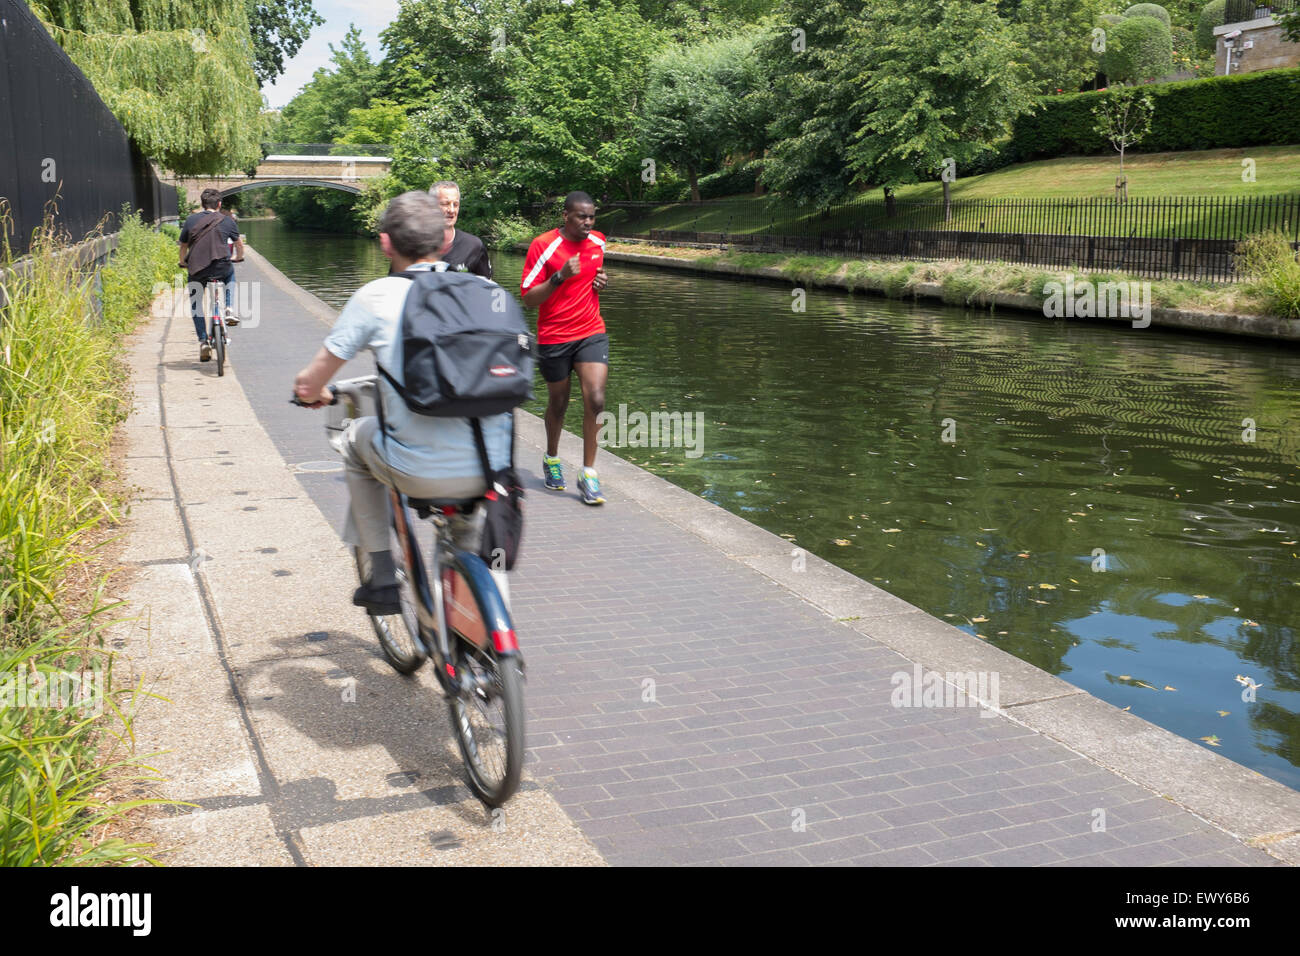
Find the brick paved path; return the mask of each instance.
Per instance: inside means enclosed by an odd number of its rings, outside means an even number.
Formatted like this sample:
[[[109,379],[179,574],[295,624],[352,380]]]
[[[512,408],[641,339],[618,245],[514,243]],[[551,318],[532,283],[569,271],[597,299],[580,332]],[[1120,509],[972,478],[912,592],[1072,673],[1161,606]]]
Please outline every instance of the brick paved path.
[[[607,506],[584,508],[572,491],[577,441],[562,446],[572,490],[549,494],[535,475],[540,449],[522,439],[518,454],[529,475],[528,521],[522,563],[512,582],[517,628],[528,665],[529,769],[612,864],[667,864],[1270,865],[1276,861],[1172,803],[1011,720],[966,708],[893,708],[890,675],[913,666],[904,657],[822,612],[762,574],[631,500],[607,477]],[[290,463],[331,457],[318,422],[286,404],[290,379],[323,338],[321,316],[268,282],[261,300],[269,318],[259,328],[239,331],[232,351],[242,385],[268,434]],[[340,526],[347,497],[339,475],[298,476],[335,527]],[[266,277],[251,259],[240,278]],[[540,433],[535,419],[522,428],[525,438]],[[359,359],[344,374],[368,373]]]

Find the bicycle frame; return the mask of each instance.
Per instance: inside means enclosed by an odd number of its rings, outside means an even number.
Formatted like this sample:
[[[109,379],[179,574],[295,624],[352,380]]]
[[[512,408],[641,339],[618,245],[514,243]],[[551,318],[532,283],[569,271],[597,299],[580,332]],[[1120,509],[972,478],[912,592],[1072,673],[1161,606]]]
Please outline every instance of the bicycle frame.
[[[438,526],[431,557],[433,567],[440,570],[442,578],[437,587],[432,587],[418,543],[411,531],[410,513],[405,496],[390,489],[394,527],[403,548],[405,562],[417,596],[416,616],[420,624],[418,639],[434,664],[439,682],[447,694],[459,694],[467,690],[452,661],[451,634],[453,627],[469,642],[483,648],[490,639],[497,656],[518,658],[521,670],[523,666],[510,614],[489,569],[480,556],[451,545],[444,526]],[[487,620],[483,620],[474,602],[457,601],[456,574],[469,579],[486,603]],[[455,617],[448,616],[448,603],[454,605]],[[451,552],[449,556],[443,556],[444,549]],[[444,520],[449,509],[444,509]]]
[[[446,523],[456,508],[416,509],[420,519],[432,519],[436,528],[429,562],[441,578],[434,587],[414,529],[409,498],[390,487],[391,520],[416,597],[417,640],[426,657],[433,661],[440,687],[449,695],[463,695],[473,688],[464,683],[453,662],[451,631],[455,630],[473,645],[485,648],[489,640],[498,657],[516,659],[522,673],[524,665],[518,646],[510,613],[486,563],[479,555],[454,546]],[[345,400],[348,419],[356,418],[363,388],[377,389],[377,381],[373,378],[335,383],[337,396]],[[483,615],[472,601],[457,601],[457,574],[483,598]]]

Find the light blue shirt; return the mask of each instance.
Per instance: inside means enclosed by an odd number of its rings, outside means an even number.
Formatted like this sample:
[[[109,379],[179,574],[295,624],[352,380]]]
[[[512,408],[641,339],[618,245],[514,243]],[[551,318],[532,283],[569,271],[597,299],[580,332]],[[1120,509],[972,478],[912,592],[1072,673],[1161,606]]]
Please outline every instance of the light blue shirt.
[[[412,413],[391,385],[381,375],[378,386],[389,431],[386,444],[377,429],[372,444],[391,465],[404,473],[436,480],[483,475],[469,419],[461,418],[439,418]],[[347,361],[366,348],[374,353],[377,361],[399,382],[405,383],[400,361],[394,361],[393,348],[406,296],[414,284],[408,279],[390,275],[367,283],[351,296],[324,342],[326,350]],[[505,413],[480,419],[493,471],[506,467],[510,459],[511,414]],[[410,271],[428,271],[435,267],[431,262],[411,264]],[[445,263],[437,263],[440,272],[446,268]]]

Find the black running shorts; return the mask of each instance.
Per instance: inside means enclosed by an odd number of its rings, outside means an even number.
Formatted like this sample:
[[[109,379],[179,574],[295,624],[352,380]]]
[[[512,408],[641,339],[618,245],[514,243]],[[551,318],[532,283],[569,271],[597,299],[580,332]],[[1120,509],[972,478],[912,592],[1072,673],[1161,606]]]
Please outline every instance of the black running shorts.
[[[548,382],[559,382],[567,380],[571,374],[575,363],[586,362],[597,362],[608,364],[609,339],[605,332],[581,339],[562,343],[538,345],[540,368],[544,379]]]

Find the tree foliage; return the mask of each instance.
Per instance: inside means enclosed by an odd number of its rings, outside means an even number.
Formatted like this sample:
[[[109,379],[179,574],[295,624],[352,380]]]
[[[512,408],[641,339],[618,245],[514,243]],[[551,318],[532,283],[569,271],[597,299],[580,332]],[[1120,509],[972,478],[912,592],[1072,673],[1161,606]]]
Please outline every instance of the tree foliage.
[[[330,43],[331,67],[318,68],[312,79],[282,111],[277,135],[285,141],[309,143],[329,143],[337,141],[347,133],[351,111],[368,108],[378,88],[379,71],[362,42],[359,28],[351,26],[338,48]]]
[[[284,73],[284,59],[294,57],[310,34],[313,27],[323,24],[324,20],[316,11],[311,0],[247,0],[249,21],[254,53],[254,69],[259,83],[263,84]]]
[[[850,25],[862,15],[867,0],[783,0],[774,12],[758,48],[760,57],[773,74],[767,97],[771,121],[767,132],[772,146],[762,161],[764,183],[800,202],[826,206],[852,191],[854,175],[842,158],[844,149],[863,122],[856,79],[859,71],[850,42]]]
[[[1025,68],[1008,52],[1015,49],[1009,29],[992,5],[939,0],[879,0],[870,4],[852,32],[853,58],[860,71],[856,79],[863,119],[845,153],[849,165],[868,184],[891,186],[937,177],[944,162],[951,159],[958,168],[980,156],[1009,134],[1014,120],[1033,106]]]
[[[1150,130],[1154,111],[1154,104],[1150,95],[1135,89],[1118,91],[1115,95],[1102,100],[1094,109],[1095,131],[1110,143],[1119,154],[1121,174],[1123,174],[1125,154],[1128,148],[1141,142]]]
[[[640,112],[649,63],[665,40],[660,30],[644,21],[633,4],[618,5],[611,0],[596,0],[587,7],[565,6],[536,20],[510,47],[507,83],[515,105],[509,118],[509,136],[500,170],[505,183],[541,195],[583,188],[598,195],[613,186],[630,200],[640,193],[644,148],[640,141]]]
[[[248,166],[260,159],[261,101],[253,65],[253,48],[245,4],[208,0],[102,0],[93,4],[72,0],[32,0],[31,8],[88,79],[141,150],[159,164],[183,175],[223,172]]]
[[[1075,92],[1094,80],[1097,70],[1097,58],[1092,49],[1092,28],[1098,17],[1101,0],[1023,0],[1017,12],[1014,29],[1017,47],[1023,51],[1023,58],[1032,78],[1035,91],[1040,93]]]
[[[757,37],[751,33],[733,35],[686,46],[669,46],[650,63],[641,118],[643,139],[649,158],[678,165],[685,173],[695,201],[700,199],[698,177],[718,165],[729,152],[762,150],[765,118],[758,96],[765,81],[755,54]]]

